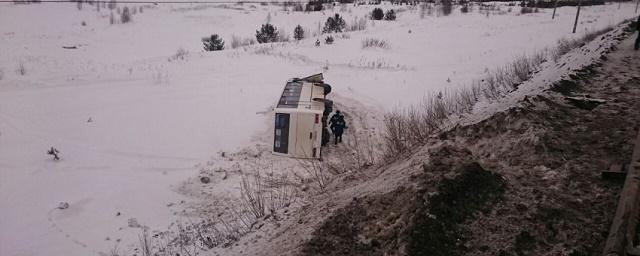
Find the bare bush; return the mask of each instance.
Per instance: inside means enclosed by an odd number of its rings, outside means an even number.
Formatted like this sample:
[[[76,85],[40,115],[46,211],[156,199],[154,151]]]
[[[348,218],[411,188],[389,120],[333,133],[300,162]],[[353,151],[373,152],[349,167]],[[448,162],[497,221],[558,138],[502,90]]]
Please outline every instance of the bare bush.
[[[328,169],[326,165],[316,160],[300,160],[299,162],[305,172],[307,176],[311,178],[313,182],[315,182],[320,190],[323,192],[331,178],[331,174],[328,173]]]
[[[25,76],[27,73],[26,67],[25,67],[24,63],[20,63],[16,70],[16,73],[22,76]]]
[[[2,80],[4,76],[4,70],[2,69],[0,69],[0,80]]]
[[[184,60],[186,60],[188,56],[189,53],[183,48],[179,48],[174,55],[172,55],[169,59],[169,61]]]
[[[252,179],[250,177],[244,176],[242,177],[241,188],[241,199],[243,204],[248,211],[256,218],[262,218],[265,214],[265,203],[264,192],[262,186],[262,182],[260,182],[260,174],[258,171]]]
[[[291,182],[286,174],[282,175],[276,175],[272,174],[264,177],[265,186],[267,193],[267,208],[269,212],[273,212],[280,209],[288,207],[295,202],[298,195],[298,191],[296,185],[292,182]]]
[[[269,215],[277,215],[277,210],[287,207],[294,203],[298,194],[296,184],[288,179],[287,175],[278,175],[271,173],[263,176],[259,169],[266,167],[258,163],[250,174],[243,176],[241,183],[241,197],[238,204],[231,201],[222,201],[224,212],[211,216],[198,222],[178,223],[169,231],[149,235],[145,228],[139,236],[138,252],[144,255],[164,256],[185,255],[199,255],[201,251],[210,249],[219,246],[228,246],[233,244],[242,236],[253,230],[257,224]]]
[[[289,42],[290,40],[290,34],[282,27],[278,28],[278,30],[279,31],[280,31],[277,35],[277,42]]]
[[[362,42],[362,48],[375,48],[390,49],[390,45],[384,40],[373,38],[365,38]]]
[[[233,49],[245,46],[252,45],[256,43],[255,39],[251,38],[244,38],[244,39],[238,36],[234,35],[232,35],[231,40],[231,45],[232,49]]]
[[[153,252],[151,250],[152,246],[151,245],[151,240],[149,237],[148,230],[145,228],[142,229],[142,234],[139,235],[139,240],[141,252],[142,256],[153,256]]]
[[[110,250],[108,255],[111,256],[118,256],[120,255],[119,252],[118,244],[116,243]]]
[[[235,35],[232,35],[231,38],[231,48],[234,49],[238,48],[238,47],[242,46],[242,39],[239,37]]]
[[[579,47],[581,44],[580,40],[562,38],[558,40],[557,45],[553,52],[553,60],[557,62],[560,57],[575,48]]]
[[[531,59],[526,56],[522,56],[515,58],[517,59],[511,63],[512,67],[513,73],[516,79],[517,83],[528,80],[533,71],[535,63],[532,63],[532,59]]]
[[[367,27],[367,22],[368,20],[364,17],[355,17],[353,22],[347,27],[347,31],[356,31],[365,30]]]

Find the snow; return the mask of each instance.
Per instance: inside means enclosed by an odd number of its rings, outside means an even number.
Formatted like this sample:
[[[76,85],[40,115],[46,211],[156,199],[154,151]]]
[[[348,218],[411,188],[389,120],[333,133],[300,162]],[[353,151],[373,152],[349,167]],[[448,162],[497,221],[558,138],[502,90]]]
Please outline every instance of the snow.
[[[182,205],[197,199],[175,192],[182,182],[197,175],[199,165],[220,151],[232,152],[253,145],[271,124],[270,112],[287,78],[324,72],[326,81],[334,86],[335,98],[356,100],[375,109],[387,110],[416,102],[424,95],[448,88],[467,85],[486,70],[506,63],[516,56],[554,45],[559,38],[578,36],[570,34],[575,8],[559,7],[556,19],[550,20],[551,10],[525,15],[519,15],[517,9],[502,15],[477,12],[420,18],[419,9],[386,5],[382,9],[401,8],[396,22],[368,21],[367,30],[345,33],[347,38],[337,35],[333,45],[314,46],[316,37],[284,44],[257,45],[218,52],[202,52],[201,37],[219,33],[230,49],[232,35],[250,39],[268,16],[276,27],[283,28],[291,35],[295,25],[300,24],[311,34],[335,11],[344,16],[347,24],[364,15],[376,6],[346,6],[343,12],[339,6],[332,11],[309,13],[283,12],[282,7],[254,4],[230,5],[159,4],[147,6],[142,13],[134,14],[132,23],[109,25],[109,10],[85,4],[79,11],[75,4],[50,4],[16,5],[4,3],[0,5],[0,198],[0,255],[93,255],[111,250],[118,238],[127,246],[136,243],[140,229],[127,226],[131,218],[155,230],[162,230],[181,217]],[[634,16],[632,2],[618,10],[617,5],[583,7],[579,31],[593,31]],[[364,38],[384,39],[390,44],[390,49],[361,49]],[[45,153],[52,145],[61,151],[61,161],[54,161]],[[189,52],[185,59],[171,58],[181,48]],[[69,209],[56,209],[60,202],[69,202]],[[27,73],[21,76],[16,70],[22,63]],[[78,49],[63,49],[74,45]]]

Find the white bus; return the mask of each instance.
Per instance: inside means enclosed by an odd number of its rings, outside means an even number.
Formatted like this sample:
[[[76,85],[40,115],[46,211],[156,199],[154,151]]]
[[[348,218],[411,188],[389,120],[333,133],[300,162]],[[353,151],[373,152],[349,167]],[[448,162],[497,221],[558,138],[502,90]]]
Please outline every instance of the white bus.
[[[289,80],[286,84],[276,108],[274,110],[275,114],[274,119],[275,120],[273,153],[279,155],[287,156],[296,158],[317,159],[321,159],[321,147],[330,139],[326,125],[327,116],[332,112],[332,102],[326,99],[326,95],[331,91],[330,85],[324,83],[322,73],[321,73],[303,78],[294,78]]]

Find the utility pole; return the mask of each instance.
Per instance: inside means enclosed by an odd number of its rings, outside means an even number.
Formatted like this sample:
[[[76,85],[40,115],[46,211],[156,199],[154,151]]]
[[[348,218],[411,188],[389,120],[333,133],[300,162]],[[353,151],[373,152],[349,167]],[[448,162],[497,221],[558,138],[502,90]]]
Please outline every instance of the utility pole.
[[[637,0],[635,12],[636,14],[638,11],[638,7],[640,3],[640,0]]]
[[[556,0],[554,4],[554,7],[552,16],[552,20],[555,18],[556,10],[558,2],[558,0]]]
[[[574,24],[573,31],[572,33],[576,33],[576,30],[578,22],[581,6],[582,0],[579,0],[578,3],[577,11],[575,20]]]

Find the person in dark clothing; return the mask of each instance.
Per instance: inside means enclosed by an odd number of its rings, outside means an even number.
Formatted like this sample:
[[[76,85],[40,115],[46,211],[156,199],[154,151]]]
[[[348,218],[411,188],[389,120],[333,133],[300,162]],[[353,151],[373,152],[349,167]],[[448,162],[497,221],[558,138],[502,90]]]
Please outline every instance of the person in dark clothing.
[[[334,135],[334,144],[338,145],[337,144],[342,142],[342,135],[344,131],[347,127],[346,124],[346,120],[345,122],[344,117],[339,110],[331,117],[330,122],[330,127]]]
[[[329,123],[330,126],[332,131],[333,131],[333,128],[336,122],[342,115],[341,111],[340,110],[336,110],[336,113],[330,118]]]
[[[638,31],[638,35],[636,40],[635,43],[634,48],[635,50],[639,50],[640,48],[640,15],[636,23],[636,30]]]

